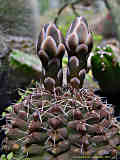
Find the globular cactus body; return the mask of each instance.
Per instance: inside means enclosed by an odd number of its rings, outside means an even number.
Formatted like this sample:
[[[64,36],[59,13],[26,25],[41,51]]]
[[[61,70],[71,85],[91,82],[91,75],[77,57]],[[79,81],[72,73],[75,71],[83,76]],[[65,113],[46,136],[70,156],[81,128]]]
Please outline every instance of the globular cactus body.
[[[77,17],[73,22],[68,30],[65,41],[66,46],[68,55],[68,78],[68,83],[70,83],[73,87],[78,88],[82,88],[83,82],[85,76],[87,65],[87,61],[89,54],[91,51],[93,44],[92,36],[88,28],[88,25],[86,19],[83,17]]]
[[[52,95],[50,91],[48,91],[40,88],[32,89],[32,93],[25,97],[23,101],[20,103],[13,105],[13,112],[6,115],[7,123],[3,128],[6,129],[6,138],[4,139],[2,147],[5,152],[14,152],[18,158],[21,152],[23,156],[26,154],[34,160],[38,157],[42,160],[52,160],[50,159],[59,160],[73,159],[76,157],[81,158],[79,157],[85,156],[90,157],[87,159],[95,159],[95,157],[103,156],[114,157],[111,153],[115,152],[115,154],[119,153],[117,146],[120,145],[120,128],[118,123],[113,116],[113,112],[112,108],[108,105],[102,103],[100,97],[96,96],[92,91],[85,89],[77,89],[69,88],[64,91],[59,89],[59,95],[57,90]]]

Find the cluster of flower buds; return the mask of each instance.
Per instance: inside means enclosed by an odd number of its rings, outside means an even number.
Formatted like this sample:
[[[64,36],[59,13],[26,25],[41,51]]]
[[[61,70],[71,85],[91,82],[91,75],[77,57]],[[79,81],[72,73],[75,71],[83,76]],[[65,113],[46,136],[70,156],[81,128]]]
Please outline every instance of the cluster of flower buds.
[[[68,83],[69,83],[75,88],[82,88],[83,83],[86,71],[87,65],[87,60],[92,49],[93,45],[93,41],[92,36],[88,28],[88,25],[86,19],[83,17],[77,17],[73,22],[70,27],[67,33],[65,42],[68,55],[69,59],[68,64],[68,76],[67,74]]]
[[[68,55],[68,73],[67,77],[68,83],[70,83],[71,84],[73,88],[82,88],[83,82],[85,76],[87,64],[87,60],[90,52],[92,48],[93,44],[92,36],[88,29],[88,25],[85,18],[83,17],[77,17],[70,26],[67,33],[65,40],[64,39],[61,33],[57,27],[53,24],[48,24],[44,25],[40,34],[37,46],[37,53],[42,63],[43,67],[44,76],[43,77],[44,81],[43,82],[46,89],[51,90],[55,87],[63,85],[62,84],[63,76],[62,63],[62,59],[64,55],[65,51],[67,51]]]
[[[42,63],[43,71],[43,82],[46,89],[51,90],[55,87],[63,85],[62,84],[63,75],[62,66],[62,59],[64,55],[65,51],[64,43],[64,39],[61,33],[58,28],[57,28],[55,24],[45,24],[42,29],[40,33],[37,45],[37,54],[39,57]]]

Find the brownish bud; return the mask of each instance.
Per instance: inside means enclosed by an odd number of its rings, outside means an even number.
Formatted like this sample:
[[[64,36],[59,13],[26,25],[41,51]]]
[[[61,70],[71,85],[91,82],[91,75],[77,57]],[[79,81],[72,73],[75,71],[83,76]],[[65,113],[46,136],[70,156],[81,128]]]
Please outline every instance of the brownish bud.
[[[57,56],[56,54],[57,58],[62,59],[65,53],[65,46],[61,43],[60,43],[57,50]]]
[[[76,50],[76,52],[79,57],[79,54],[83,54],[87,55],[88,53],[88,46],[85,44],[83,43],[77,46],[75,52]]]
[[[56,87],[55,90],[56,95],[59,96],[61,95],[62,91],[61,87]]]
[[[80,80],[76,77],[75,77],[71,79],[70,82],[71,86],[74,88],[79,88],[80,84]]]
[[[38,53],[38,55],[41,61],[44,68],[46,68],[46,67],[48,63],[49,58],[45,51],[44,50],[40,50]]]
[[[77,46],[79,42],[78,38],[76,33],[73,33],[71,34],[67,37],[66,42],[67,47],[71,50],[74,50]]]
[[[90,53],[93,47],[93,38],[91,33],[89,32],[86,44],[88,47],[88,52]]]
[[[77,69],[79,66],[79,60],[76,56],[72,56],[69,60],[69,65],[70,69],[75,70],[73,69]]]
[[[57,47],[55,42],[53,38],[49,36],[50,37],[46,37],[48,38],[44,40],[42,45],[41,48],[43,50],[47,53],[48,57],[52,58],[52,57],[56,56],[57,51]]]

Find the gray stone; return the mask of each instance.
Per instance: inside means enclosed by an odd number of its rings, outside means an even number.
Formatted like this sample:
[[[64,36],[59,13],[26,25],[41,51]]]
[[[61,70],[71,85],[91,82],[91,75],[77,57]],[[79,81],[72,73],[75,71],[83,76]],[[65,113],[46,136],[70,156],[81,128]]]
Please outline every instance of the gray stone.
[[[18,98],[18,89],[21,88],[26,88],[31,85],[32,80],[38,80],[39,82],[41,75],[41,64],[39,58],[35,57],[36,56],[26,54],[19,51],[6,49],[4,52],[0,54],[0,114],[4,109],[4,107],[9,106],[12,102]]]
[[[7,34],[21,36],[27,36],[34,37],[35,35],[35,25],[34,21],[33,12],[30,1],[28,0],[0,0],[0,28],[3,32],[7,32]]]

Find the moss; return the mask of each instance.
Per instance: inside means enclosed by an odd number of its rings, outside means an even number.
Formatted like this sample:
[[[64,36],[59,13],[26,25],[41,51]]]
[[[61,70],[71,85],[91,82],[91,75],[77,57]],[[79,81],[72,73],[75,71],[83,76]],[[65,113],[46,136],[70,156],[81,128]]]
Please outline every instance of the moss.
[[[103,48],[96,48],[94,54],[91,59],[92,69],[93,75],[95,79],[99,82],[100,87],[102,90],[104,92],[108,94],[113,94],[117,92],[119,92],[120,88],[119,86],[120,76],[120,63],[117,58],[116,55],[109,46],[107,46]]]
[[[13,50],[10,55],[10,66],[15,69],[17,70],[21,70],[25,73],[30,73],[28,74],[32,73],[33,74],[35,72],[41,72],[41,63],[39,59],[37,59],[39,58],[35,56],[30,54],[29,55],[25,53],[18,50]]]

